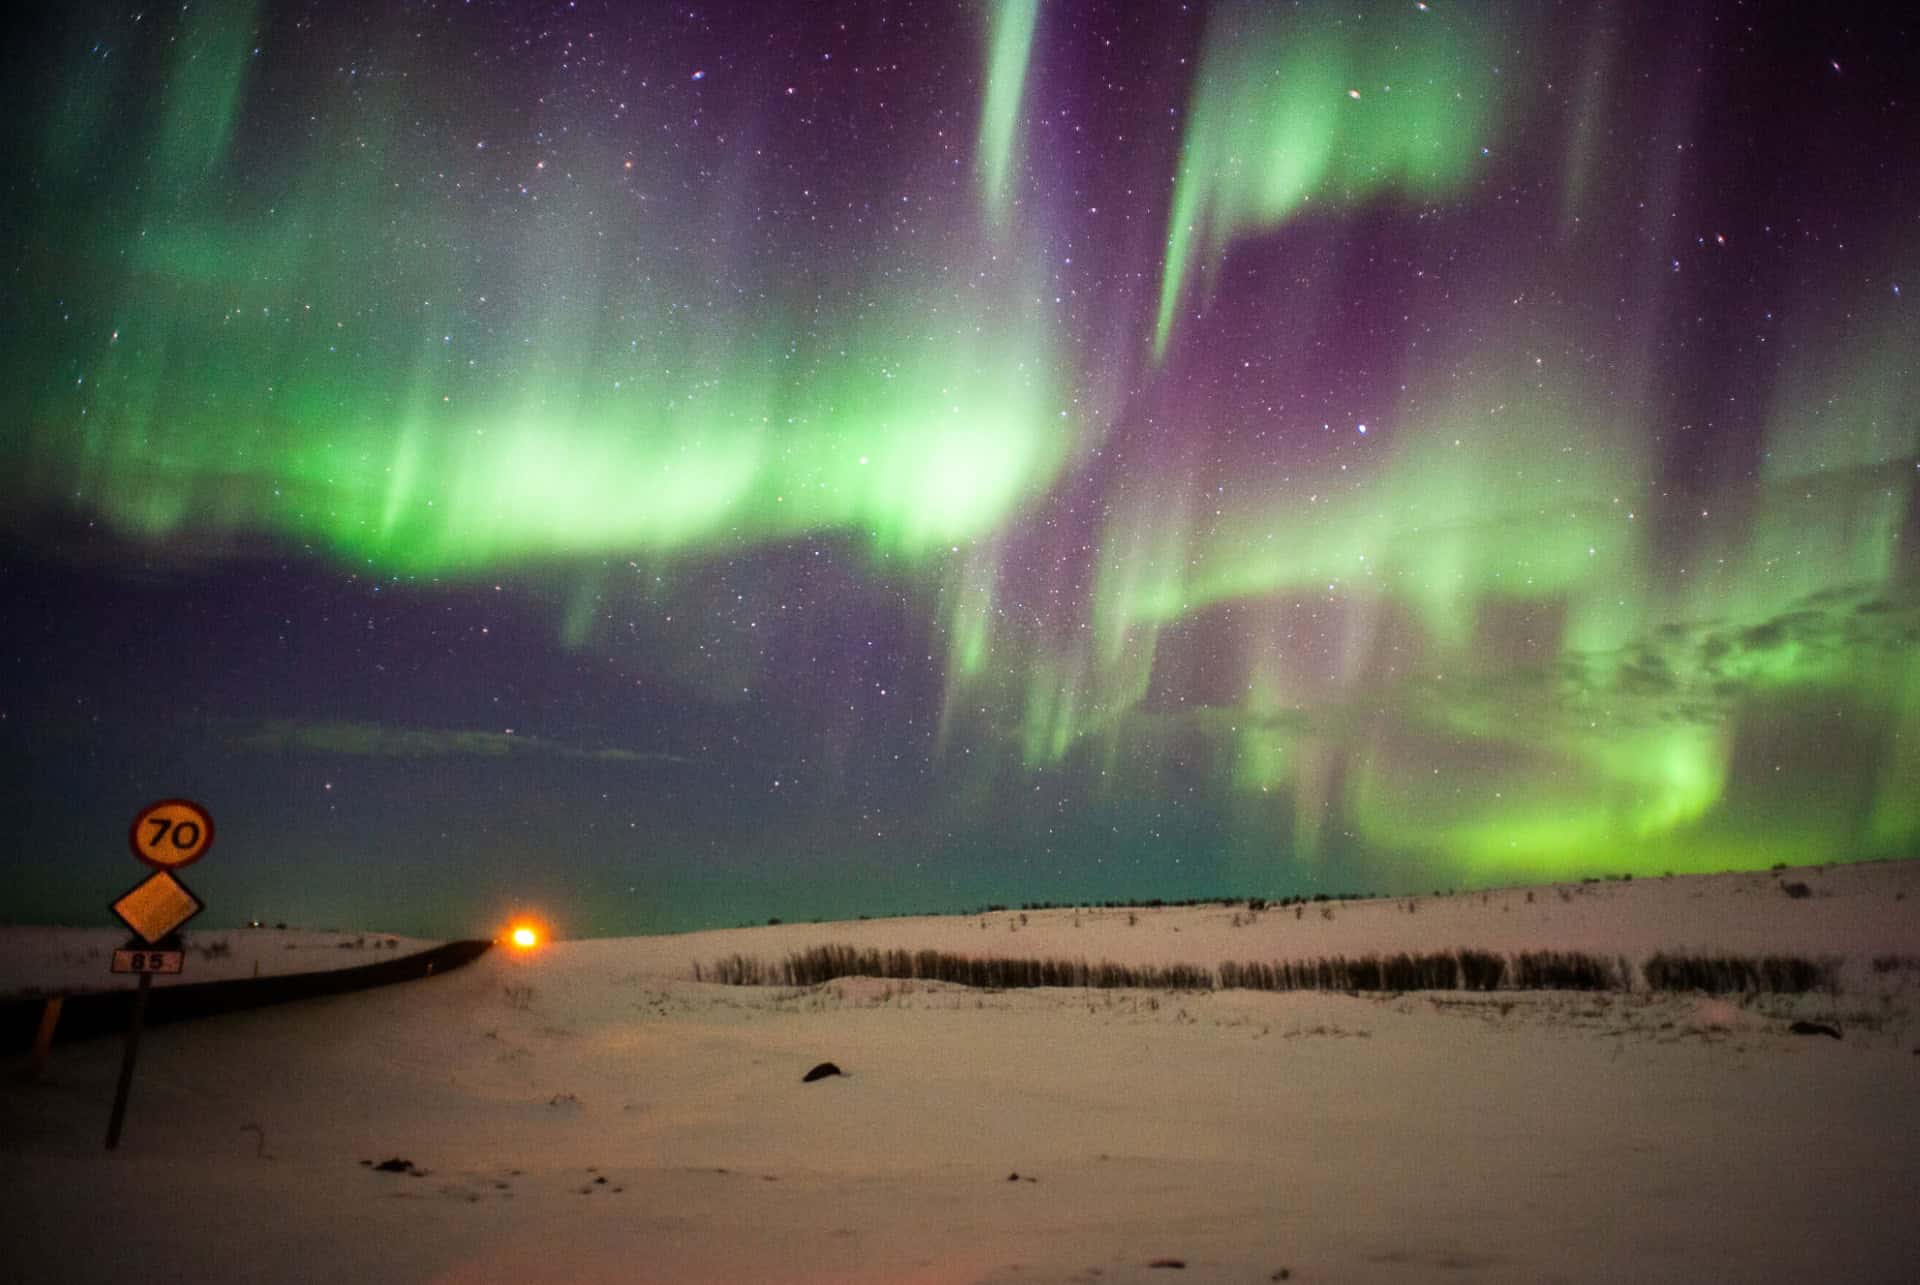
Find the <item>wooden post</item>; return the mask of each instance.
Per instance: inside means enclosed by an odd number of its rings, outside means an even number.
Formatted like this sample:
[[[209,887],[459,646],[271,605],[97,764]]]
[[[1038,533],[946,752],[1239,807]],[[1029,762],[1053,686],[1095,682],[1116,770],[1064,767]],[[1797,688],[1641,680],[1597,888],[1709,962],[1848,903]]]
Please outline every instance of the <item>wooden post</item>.
[[[140,976],[128,1029],[122,1062],[106,1140],[106,1149],[117,1149],[121,1133],[144,1019],[144,1015],[153,974],[142,971]]]
[[[27,1080],[38,1081],[49,1058],[52,1039],[60,1017],[65,996],[56,995],[47,997],[32,1049],[31,1058],[27,1072]]]

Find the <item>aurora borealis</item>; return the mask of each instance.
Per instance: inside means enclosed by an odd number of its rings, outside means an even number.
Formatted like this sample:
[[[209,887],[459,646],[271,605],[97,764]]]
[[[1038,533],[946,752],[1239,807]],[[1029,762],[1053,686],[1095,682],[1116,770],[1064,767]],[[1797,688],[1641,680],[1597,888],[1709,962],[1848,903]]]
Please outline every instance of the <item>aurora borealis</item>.
[[[84,922],[127,882],[126,820],[153,796],[202,797],[222,834],[193,881],[210,915],[470,934],[528,906],[575,935],[1031,901],[1430,888],[1912,855],[1920,838],[1919,184],[1912,21],[1889,6],[1418,4],[294,4],[232,0],[167,8],[91,3],[36,6],[7,43],[5,406],[6,774],[25,787],[12,914]]]

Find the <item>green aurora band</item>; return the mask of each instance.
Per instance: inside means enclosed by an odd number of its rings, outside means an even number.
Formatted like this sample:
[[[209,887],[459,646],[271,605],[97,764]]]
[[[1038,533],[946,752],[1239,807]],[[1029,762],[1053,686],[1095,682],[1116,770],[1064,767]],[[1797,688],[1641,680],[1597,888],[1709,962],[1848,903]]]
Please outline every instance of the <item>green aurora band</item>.
[[[1085,593],[1029,591],[1010,551],[1109,445],[1110,426],[1084,411],[1106,365],[1051,308],[1043,248],[1011,216],[1038,1],[993,6],[974,160],[978,215],[937,216],[914,247],[946,246],[953,272],[901,251],[831,289],[769,284],[750,307],[718,301],[698,241],[607,247],[628,166],[611,150],[576,167],[618,177],[545,194],[540,230],[483,272],[432,235],[454,185],[409,195],[384,177],[414,103],[398,78],[339,102],[290,161],[277,197],[234,197],[222,177],[245,128],[250,6],[195,9],[153,126],[140,196],[60,232],[103,130],[111,76],[82,59],[39,144],[52,186],[32,218],[103,284],[68,294],[43,275],[30,291],[64,301],[8,358],[9,523],[77,513],[145,546],[223,556],[267,536],[377,574],[462,580],[555,569],[583,586],[561,629],[569,647],[603,646],[599,599],[626,592],[605,568],[636,559],[656,573],[799,539],[842,539],[937,623],[945,685],[935,763],[957,823],[991,794],[998,764],[1117,803],[1193,791],[1215,801],[1226,882],[1255,889],[1339,858],[1391,885],[1399,868],[1470,884],[1603,870],[1639,874],[1904,854],[1920,834],[1920,613],[1914,593],[1915,322],[1878,296],[1845,301],[1845,346],[1807,335],[1774,388],[1757,476],[1725,484],[1692,514],[1661,500],[1648,425],[1592,373],[1525,355],[1551,345],[1522,322],[1475,333],[1451,359],[1406,353],[1400,394],[1356,471],[1332,453],[1297,462],[1210,454],[1220,424],[1202,407],[1177,428],[1193,457],[1176,470],[1146,458],[1101,492]],[[1211,264],[1307,215],[1383,201],[1452,201],[1510,114],[1483,50],[1499,33],[1472,11],[1368,13],[1312,4],[1285,14],[1242,8],[1208,26],[1172,182],[1166,246],[1142,402],[1177,374],[1172,343]],[[1766,795],[1761,772],[1801,773],[1813,785]],[[515,343],[469,320],[512,307]],[[673,179],[669,160],[641,156],[636,182]]]
[[[71,496],[126,535],[150,541],[272,531],[393,572],[460,572],[567,555],[672,553],[726,538],[760,543],[827,529],[851,531],[876,554],[912,558],[988,533],[1045,486],[1064,461],[1068,432],[1050,334],[990,301],[901,296],[883,315],[869,310],[823,343],[766,323],[688,335],[643,357],[571,364],[586,317],[562,310],[545,322],[551,346],[519,362],[513,384],[474,371],[440,335],[418,334],[377,365],[293,359],[294,348],[339,336],[338,352],[383,347],[385,336],[361,337],[327,304],[234,306],[166,273],[124,293],[93,365],[65,401],[75,420],[35,416],[12,463],[42,493]],[[247,256],[238,245],[213,256],[223,262]]]
[[[997,0],[992,9],[986,71],[986,87],[982,100],[977,163],[979,171],[982,203],[991,224],[997,229],[1005,229],[1010,217],[1010,188],[1020,111],[1039,11],[1039,0]]]
[[[1391,191],[1422,201],[1440,201],[1458,193],[1499,123],[1497,90],[1470,5],[1444,16],[1423,6],[1374,7],[1356,14],[1350,6],[1313,2],[1304,6],[1239,5],[1213,16],[1207,29],[1174,187],[1154,340],[1155,354],[1164,354],[1195,271],[1241,238],[1260,235],[1316,208],[1329,215]]]

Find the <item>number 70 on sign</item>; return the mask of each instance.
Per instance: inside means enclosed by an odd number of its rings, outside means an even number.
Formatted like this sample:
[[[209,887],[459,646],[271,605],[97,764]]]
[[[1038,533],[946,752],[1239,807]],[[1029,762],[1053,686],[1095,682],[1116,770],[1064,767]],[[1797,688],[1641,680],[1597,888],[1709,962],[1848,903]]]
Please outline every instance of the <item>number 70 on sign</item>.
[[[144,863],[163,869],[174,869],[195,861],[209,849],[214,837],[213,821],[207,810],[197,803],[182,799],[167,799],[147,806],[136,816],[129,832],[129,842],[134,856]]]

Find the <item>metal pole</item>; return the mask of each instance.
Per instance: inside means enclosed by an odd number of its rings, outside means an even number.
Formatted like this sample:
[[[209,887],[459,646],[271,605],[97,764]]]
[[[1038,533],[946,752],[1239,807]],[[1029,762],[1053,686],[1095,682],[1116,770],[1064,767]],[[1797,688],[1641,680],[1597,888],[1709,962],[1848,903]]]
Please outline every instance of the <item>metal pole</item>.
[[[152,973],[141,972],[126,1039],[125,1048],[106,1140],[106,1149],[112,1150],[117,1148],[121,1134],[152,978]]]

